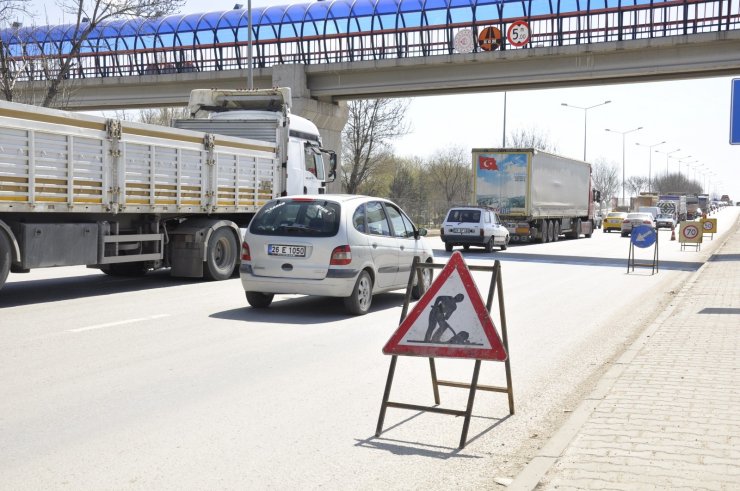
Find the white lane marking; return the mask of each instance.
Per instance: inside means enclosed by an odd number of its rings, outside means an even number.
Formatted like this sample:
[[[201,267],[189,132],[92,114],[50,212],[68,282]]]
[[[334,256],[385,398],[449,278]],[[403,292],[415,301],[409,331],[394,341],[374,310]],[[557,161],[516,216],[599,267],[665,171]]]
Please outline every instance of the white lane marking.
[[[170,316],[170,314],[159,314],[146,317],[131,319],[120,321],[108,323],[89,326],[75,329],[67,330],[67,332],[71,332],[76,333],[93,330],[122,325],[157,319],[165,318]]]

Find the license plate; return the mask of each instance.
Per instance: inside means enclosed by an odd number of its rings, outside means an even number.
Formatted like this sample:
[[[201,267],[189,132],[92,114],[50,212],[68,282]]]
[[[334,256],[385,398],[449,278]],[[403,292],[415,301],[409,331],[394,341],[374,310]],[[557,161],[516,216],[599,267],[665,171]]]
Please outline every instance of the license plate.
[[[470,233],[474,231],[472,229],[464,228],[453,228],[450,230],[454,233]]]
[[[268,255],[282,256],[293,257],[305,257],[306,253],[306,247],[304,246],[280,245],[278,244],[270,244],[268,247]]]

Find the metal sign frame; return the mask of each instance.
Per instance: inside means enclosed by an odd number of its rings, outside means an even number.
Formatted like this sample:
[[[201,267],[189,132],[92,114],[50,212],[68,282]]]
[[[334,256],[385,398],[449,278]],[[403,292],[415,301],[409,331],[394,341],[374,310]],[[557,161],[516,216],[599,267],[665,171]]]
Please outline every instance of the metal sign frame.
[[[475,359],[475,363],[471,383],[442,380],[437,377],[434,357],[429,357],[430,372],[435,406],[426,406],[390,401],[390,396],[398,355],[393,354],[391,360],[375,434],[378,438],[383,430],[383,425],[387,409],[394,408],[437,413],[464,417],[464,421],[459,444],[460,449],[465,448],[475,397],[477,390],[506,393],[508,397],[509,415],[515,414],[510,361],[510,355],[505,358],[506,387],[483,385],[478,383],[482,359]],[[494,294],[497,293],[501,330],[501,340],[508,356],[509,350],[500,261],[496,260],[493,267],[481,266],[466,266],[470,271],[484,271],[492,273],[486,304],[486,309],[490,315]],[[465,410],[459,410],[439,407],[440,402],[439,387],[444,386],[459,388],[465,388],[469,390],[467,406]],[[422,272],[424,268],[443,269],[445,264],[422,263],[417,256],[413,262],[407,286],[404,304],[399,324],[403,322],[408,312],[414,275],[417,275],[417,281],[422,282]]]
[[[655,274],[659,272],[659,234],[655,231],[655,241],[653,245],[654,250],[652,260],[651,262],[637,262],[635,256],[635,245],[632,239],[635,231],[634,226],[630,236],[630,244],[628,256],[627,273],[634,272],[635,267],[651,268],[651,275]]]

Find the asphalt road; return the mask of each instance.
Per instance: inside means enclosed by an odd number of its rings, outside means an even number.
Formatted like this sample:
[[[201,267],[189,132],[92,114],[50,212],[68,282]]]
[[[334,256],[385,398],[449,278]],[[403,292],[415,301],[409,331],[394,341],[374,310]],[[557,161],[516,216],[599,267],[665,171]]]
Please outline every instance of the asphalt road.
[[[463,254],[469,264],[490,265],[494,257],[501,260],[516,412],[510,417],[505,394],[478,392],[467,447],[458,450],[462,418],[390,408],[380,438],[374,435],[390,359],[380,350],[398,326],[404,292],[376,296],[369,315],[347,318],[341,300],[280,295],[267,311],[249,309],[238,279],[212,283],[169,278],[164,272],[137,279],[112,278],[86,268],[56,268],[11,275],[0,296],[0,489],[240,489],[249,488],[356,489],[489,488],[514,476],[561,423],[612,361],[670,299],[672,291],[706,260],[718,240],[706,241],[700,250],[682,250],[665,229],[659,233],[660,273],[642,267],[628,275],[626,265],[629,239],[597,231],[592,238],[522,246],[489,255],[475,248]],[[424,358],[400,357],[390,400],[423,405],[433,405],[428,362]],[[440,379],[470,381],[473,361],[439,359],[437,365]],[[480,384],[504,385],[503,363],[484,362]],[[442,388],[442,407],[464,409],[468,395],[465,389]],[[720,234],[737,218],[738,207],[719,213]],[[438,238],[431,238],[437,263],[449,258]],[[490,274],[474,272],[479,289],[485,297]],[[638,250],[638,259],[652,257],[652,251]],[[493,311],[494,324],[500,325],[498,311]]]

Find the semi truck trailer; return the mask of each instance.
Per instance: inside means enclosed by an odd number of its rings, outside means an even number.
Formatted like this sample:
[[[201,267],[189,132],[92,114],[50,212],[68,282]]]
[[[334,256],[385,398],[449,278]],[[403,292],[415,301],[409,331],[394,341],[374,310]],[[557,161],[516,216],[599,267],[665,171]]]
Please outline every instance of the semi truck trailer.
[[[601,194],[593,189],[590,164],[535,149],[491,148],[473,149],[473,198],[476,205],[494,208],[509,232],[512,241],[526,241],[549,242],[559,240],[560,236],[577,239],[582,235],[589,238],[595,229],[594,216]]]
[[[213,89],[193,92],[189,108],[196,124],[182,123],[190,128],[157,126],[0,101],[0,289],[10,273],[22,273],[41,267],[85,265],[112,275],[139,276],[152,269],[169,268],[172,276],[222,280],[231,277],[239,260],[241,231],[264,202],[284,194],[323,193],[336,172],[336,154],[322,148],[318,130],[310,121],[290,114],[290,90],[282,89],[246,91]]]

